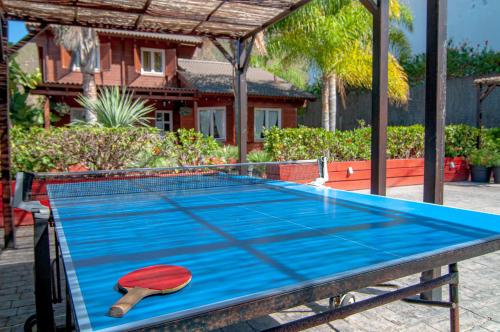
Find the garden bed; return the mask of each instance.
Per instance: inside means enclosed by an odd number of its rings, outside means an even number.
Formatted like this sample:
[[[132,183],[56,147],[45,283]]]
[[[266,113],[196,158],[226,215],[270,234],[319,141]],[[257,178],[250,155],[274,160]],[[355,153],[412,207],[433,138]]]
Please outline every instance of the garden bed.
[[[368,161],[333,162],[328,164],[328,170],[329,180],[326,184],[328,187],[346,190],[357,190],[370,188],[371,166],[369,159]],[[387,186],[390,187],[423,184],[424,168],[424,158],[416,159],[397,159],[387,160]],[[460,181],[466,181],[469,177],[469,168],[467,163],[464,158],[458,157],[453,158],[445,158],[445,182]],[[295,181],[299,175],[304,173],[310,174],[310,165],[280,165],[278,171],[274,172],[273,178],[286,181]],[[314,181],[314,176],[306,180],[302,175],[300,181],[296,181],[301,183]],[[352,169],[352,175],[348,172],[350,166]]]

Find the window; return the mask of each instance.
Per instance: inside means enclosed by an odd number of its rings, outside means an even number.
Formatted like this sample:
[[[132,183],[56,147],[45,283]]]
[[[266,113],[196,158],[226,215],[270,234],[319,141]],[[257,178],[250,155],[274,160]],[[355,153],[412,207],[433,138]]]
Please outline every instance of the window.
[[[72,67],[74,71],[79,71],[81,66],[80,61],[80,56],[79,52],[73,52],[72,55]],[[100,69],[100,47],[98,46],[93,50],[92,55],[94,57],[95,65],[95,71],[99,71]]]
[[[145,48],[141,48],[141,73],[143,74],[164,75],[164,50],[158,49]]]
[[[85,121],[85,110],[82,108],[71,108],[70,111],[70,122],[79,121]]]
[[[219,140],[225,140],[226,136],[226,112],[225,108],[198,108],[198,123],[199,131],[207,136],[211,136]]]
[[[163,132],[169,132],[173,130],[173,112],[171,111],[156,111],[156,128]]]
[[[255,109],[254,116],[254,137],[255,141],[262,141],[264,138],[264,130],[269,129],[273,127],[281,127],[281,109]]]

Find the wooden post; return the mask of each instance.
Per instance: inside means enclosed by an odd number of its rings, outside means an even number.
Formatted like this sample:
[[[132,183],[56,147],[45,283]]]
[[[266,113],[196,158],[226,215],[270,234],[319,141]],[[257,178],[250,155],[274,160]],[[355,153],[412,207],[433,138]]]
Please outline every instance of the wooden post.
[[[479,150],[481,147],[481,142],[482,122],[482,91],[483,89],[482,84],[478,84],[477,88],[477,100],[476,113],[477,111],[476,118],[476,126],[479,131],[477,139],[476,146]]]
[[[444,157],[444,134],[446,99],[446,50],[447,0],[427,0],[427,25],[426,76],[425,119],[425,146],[424,179],[424,201],[443,205]],[[441,287],[432,291],[420,294],[422,299],[439,301],[442,297]],[[423,281],[435,278],[441,274],[441,268],[423,272],[421,277]]]
[[[372,94],[372,107],[371,122],[372,126],[371,145],[371,194],[386,195],[386,150],[387,130],[388,108],[388,73],[389,21],[389,0],[378,0],[376,9],[373,13],[373,53]]]
[[[247,89],[246,72],[242,66],[243,44],[242,40],[235,40],[235,82],[234,86],[235,102],[235,118],[236,138],[239,154],[239,163],[246,163],[248,132],[248,126],[247,121],[248,117],[247,102]]]
[[[2,191],[2,214],[4,229],[4,248],[15,248],[15,228],[13,216],[13,212],[11,202],[11,175],[10,150],[9,129],[10,125],[9,112],[8,66],[7,50],[8,36],[8,21],[2,17],[0,18],[1,24],[0,35],[1,43],[0,66],[0,164]]]
[[[249,60],[254,41],[254,36],[245,42],[244,40],[239,39],[235,41],[234,68],[235,76],[234,75],[235,115],[236,139],[239,152],[239,162],[244,164],[247,160],[247,155],[248,149],[247,145],[248,137],[248,103],[247,86],[246,73],[248,68]]]
[[[44,129],[46,130],[50,130],[50,101],[48,96],[45,96],[44,105]]]

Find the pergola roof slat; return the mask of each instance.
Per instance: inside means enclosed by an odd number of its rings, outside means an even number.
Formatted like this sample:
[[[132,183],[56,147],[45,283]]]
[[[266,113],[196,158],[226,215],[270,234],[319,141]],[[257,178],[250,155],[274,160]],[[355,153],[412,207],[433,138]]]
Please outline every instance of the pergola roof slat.
[[[194,35],[204,35],[214,37],[224,37],[236,39],[245,38],[285,16],[292,10],[308,2],[309,0],[154,0],[80,0],[76,1],[68,0],[0,0],[1,9],[7,18],[53,24],[65,24],[103,28],[133,30],[148,32],[179,33]]]

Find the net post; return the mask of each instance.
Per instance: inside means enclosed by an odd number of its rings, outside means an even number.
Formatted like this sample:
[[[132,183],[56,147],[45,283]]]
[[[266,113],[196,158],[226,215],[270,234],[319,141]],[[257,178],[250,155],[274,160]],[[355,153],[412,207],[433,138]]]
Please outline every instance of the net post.
[[[329,178],[328,177],[328,158],[324,156],[317,159],[318,169],[318,175],[319,179],[321,179],[325,182],[327,182]]]

